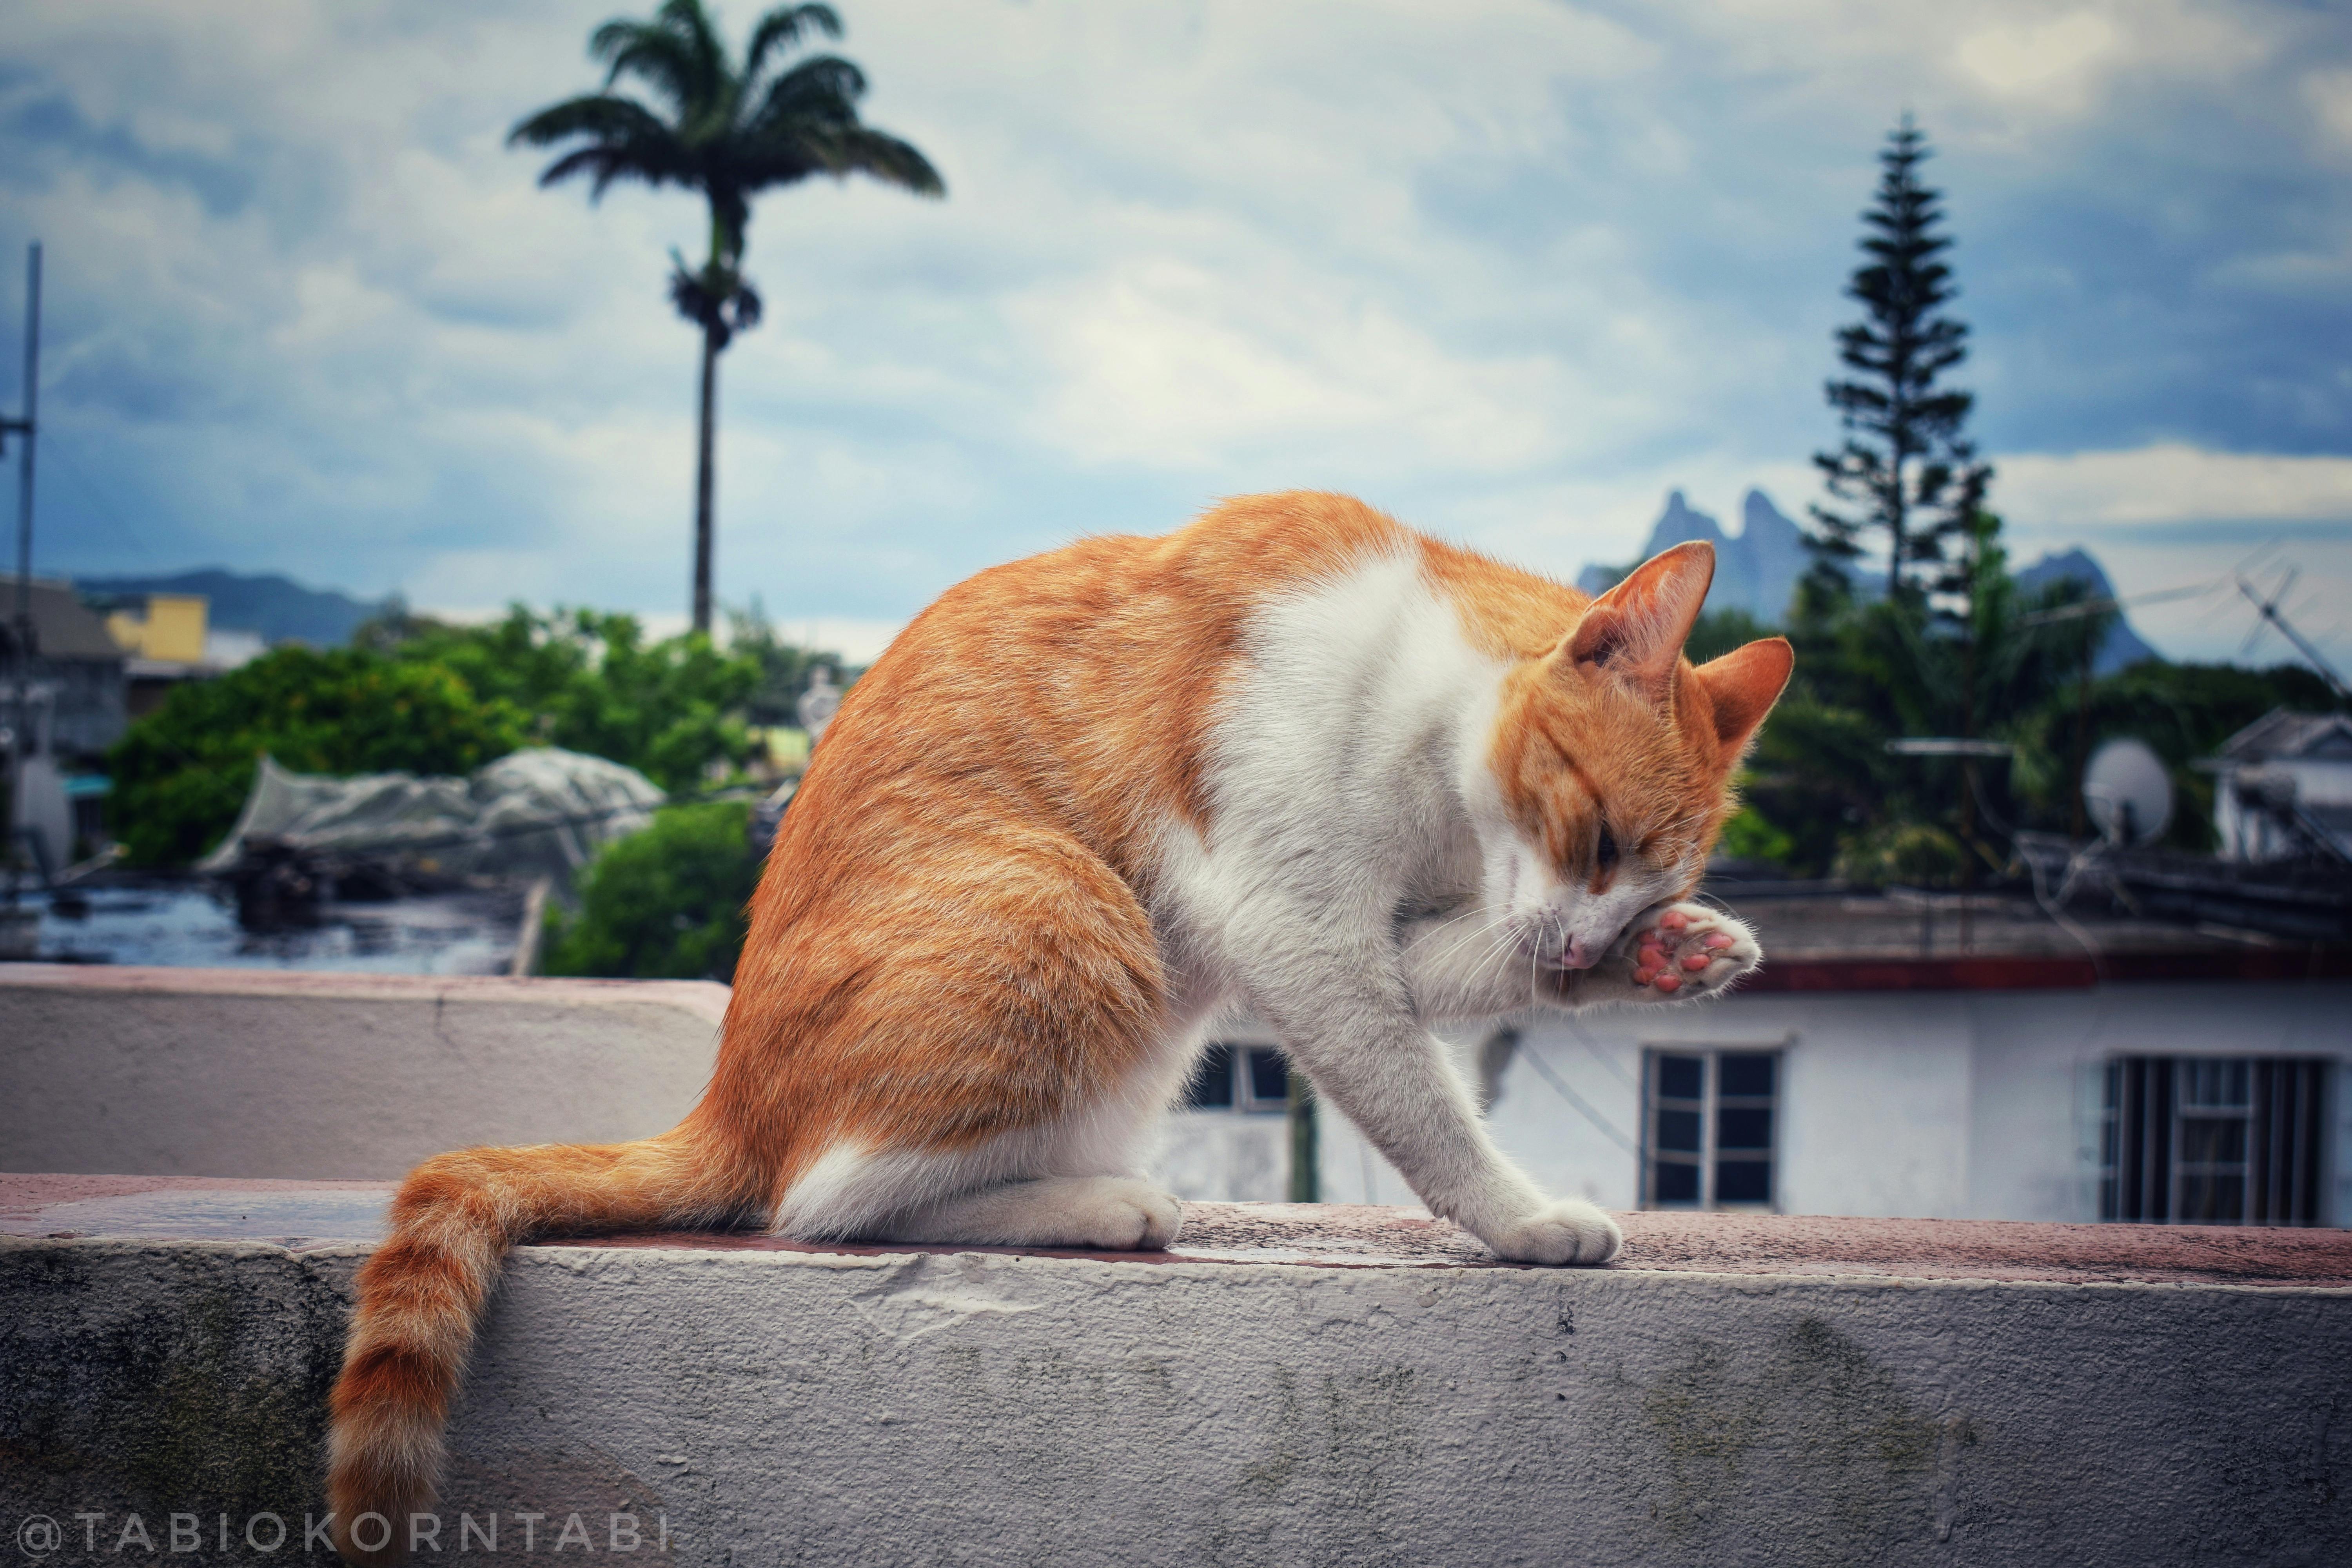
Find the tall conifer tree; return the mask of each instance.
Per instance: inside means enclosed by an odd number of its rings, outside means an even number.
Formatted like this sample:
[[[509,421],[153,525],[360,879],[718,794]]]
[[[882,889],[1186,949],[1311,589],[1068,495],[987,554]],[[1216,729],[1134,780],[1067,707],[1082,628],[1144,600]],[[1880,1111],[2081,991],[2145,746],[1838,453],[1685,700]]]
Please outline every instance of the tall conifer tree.
[[[1937,383],[1966,358],[1969,328],[1943,309],[1959,293],[1943,257],[1952,241],[1941,233],[1940,193],[1920,183],[1918,166],[1930,155],[1925,137],[1906,115],[1881,153],[1882,174],[1860,247],[1868,258],[1853,274],[1845,292],[1864,306],[1864,319],[1837,331],[1839,356],[1853,378],[1828,382],[1825,391],[1846,432],[1842,448],[1814,456],[1829,492],[1843,507],[1812,506],[1813,546],[1825,563],[1847,562],[1863,553],[1864,537],[1877,531],[1885,534],[1889,594],[1899,596],[1917,566],[1944,560],[1947,542],[1967,536],[1992,474],[1963,433],[1973,395]]]

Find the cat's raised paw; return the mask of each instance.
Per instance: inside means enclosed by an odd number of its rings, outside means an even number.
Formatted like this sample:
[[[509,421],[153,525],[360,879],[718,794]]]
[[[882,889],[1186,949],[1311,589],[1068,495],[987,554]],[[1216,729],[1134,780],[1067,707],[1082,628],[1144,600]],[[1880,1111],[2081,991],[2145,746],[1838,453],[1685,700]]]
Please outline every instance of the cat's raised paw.
[[[1574,1265],[1591,1266],[1607,1263],[1616,1256],[1622,1246],[1622,1232],[1608,1215],[1591,1203],[1576,1199],[1562,1199],[1548,1204],[1520,1224],[1496,1235],[1485,1237],[1491,1249],[1505,1259],[1553,1266]]]
[[[1706,906],[1685,902],[1656,907],[1634,921],[1622,943],[1618,960],[1639,1001],[1686,1000],[1721,991],[1759,965],[1762,952],[1751,931],[1735,918]]]

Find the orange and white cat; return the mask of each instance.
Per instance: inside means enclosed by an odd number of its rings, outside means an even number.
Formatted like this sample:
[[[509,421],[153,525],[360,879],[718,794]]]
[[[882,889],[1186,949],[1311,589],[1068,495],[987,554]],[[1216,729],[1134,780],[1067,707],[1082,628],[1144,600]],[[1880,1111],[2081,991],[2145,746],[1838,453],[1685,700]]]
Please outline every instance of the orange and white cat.
[[[390,1238],[366,1264],[332,1413],[331,1497],[346,1557],[394,1557],[406,1512],[430,1505],[447,1408],[506,1249],[527,1237],[634,1228],[759,1226],[787,1237],[1134,1249],[1164,1247],[1179,1230],[1180,1205],[1138,1173],[1156,1119],[1178,1096],[1213,1019],[1243,1006],[1268,1024],[1322,1096],[1365,1132],[1429,1205],[1512,1260],[1593,1265],[1615,1255],[1619,1228],[1590,1203],[1547,1197],[1494,1147],[1433,1024],[1554,1005],[1673,1002],[1717,993],[1760,961],[1750,932],[1717,910],[1685,902],[1731,803],[1730,774],[1790,674],[1790,645],[1766,638],[1696,668],[1680,655],[1714,571],[1703,543],[1664,552],[1600,599],[1422,537],[1352,499],[1305,491],[1229,502],[1167,538],[1101,537],[978,574],[924,611],[848,694],[782,827],[758,891],[711,1086],[677,1129],[636,1144],[467,1150],[425,1162],[399,1190]]]

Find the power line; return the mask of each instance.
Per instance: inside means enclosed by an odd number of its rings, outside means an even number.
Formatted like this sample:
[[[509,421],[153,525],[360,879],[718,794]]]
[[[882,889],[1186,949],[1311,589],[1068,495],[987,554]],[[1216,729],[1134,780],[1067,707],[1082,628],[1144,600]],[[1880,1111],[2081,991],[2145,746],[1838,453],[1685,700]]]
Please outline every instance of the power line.
[[[59,433],[53,428],[47,433],[52,455],[62,462],[67,472],[81,488],[99,510],[124,537],[132,548],[152,560],[160,559],[158,552],[117,508],[107,494],[78,462],[69,446],[61,441]]]
[[[1523,1040],[1518,1052],[1547,1083],[1599,1130],[1628,1152],[1639,1154],[1639,1148],[1587,1100],[1566,1084],[1531,1047]]]

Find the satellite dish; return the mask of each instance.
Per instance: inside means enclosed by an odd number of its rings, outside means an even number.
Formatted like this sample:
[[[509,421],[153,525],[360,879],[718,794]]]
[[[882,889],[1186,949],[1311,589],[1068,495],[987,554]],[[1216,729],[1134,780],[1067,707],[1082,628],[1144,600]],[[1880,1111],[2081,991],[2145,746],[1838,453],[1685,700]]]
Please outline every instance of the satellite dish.
[[[2151,844],[2161,838],[2171,819],[2174,797],[2170,778],[2160,758],[2143,742],[2125,737],[2105,742],[2091,758],[2081,783],[2085,809],[2100,835],[2111,844],[2137,847]]]

